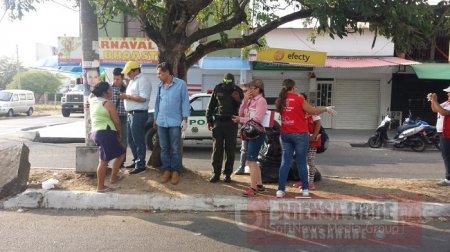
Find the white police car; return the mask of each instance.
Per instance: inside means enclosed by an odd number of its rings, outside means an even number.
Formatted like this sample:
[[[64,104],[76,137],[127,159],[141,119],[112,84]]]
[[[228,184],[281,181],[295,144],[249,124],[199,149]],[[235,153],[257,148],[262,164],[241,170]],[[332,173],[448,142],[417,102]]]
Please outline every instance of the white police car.
[[[212,139],[212,132],[208,130],[208,127],[206,119],[206,110],[208,106],[210,99],[212,95],[212,90],[208,90],[208,93],[200,93],[194,94],[189,97],[191,109],[190,115],[187,121],[187,128],[184,134],[184,139],[189,140],[197,140]],[[149,110],[149,115],[148,120],[146,126],[146,133],[145,137],[146,143],[148,149],[153,150],[153,147],[156,142],[157,138],[156,129],[152,128],[154,119],[154,110]],[[279,116],[276,116],[276,121],[279,121]],[[277,124],[278,128],[279,126],[278,122]]]

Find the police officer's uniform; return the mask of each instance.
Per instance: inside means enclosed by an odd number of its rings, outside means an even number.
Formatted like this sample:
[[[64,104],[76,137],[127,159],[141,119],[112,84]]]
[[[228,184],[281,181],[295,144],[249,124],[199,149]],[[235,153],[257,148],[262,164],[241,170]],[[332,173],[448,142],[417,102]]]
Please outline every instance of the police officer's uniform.
[[[235,157],[236,140],[238,129],[238,125],[232,121],[233,115],[238,115],[240,104],[232,98],[232,93],[238,91],[241,101],[243,97],[243,92],[241,88],[232,83],[219,83],[215,88],[208,106],[206,114],[208,124],[212,126],[213,149],[212,156],[213,176],[210,181],[214,183],[218,181],[221,173],[223,160],[223,155],[225,150],[225,168],[223,173],[225,176],[225,182],[230,182],[230,176],[233,171],[233,165]]]

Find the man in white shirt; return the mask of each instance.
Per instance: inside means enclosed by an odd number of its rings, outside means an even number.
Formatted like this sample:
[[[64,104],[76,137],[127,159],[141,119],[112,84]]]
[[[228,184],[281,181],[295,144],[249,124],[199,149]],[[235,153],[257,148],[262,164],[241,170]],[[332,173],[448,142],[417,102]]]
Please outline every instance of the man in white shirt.
[[[431,107],[432,111],[437,113],[437,120],[436,127],[437,131],[440,135],[440,143],[441,151],[446,171],[446,178],[436,184],[442,186],[450,186],[450,86],[442,91],[447,92],[448,100],[440,104],[439,104],[437,100],[437,96],[435,93],[429,94],[429,98],[431,102]]]
[[[129,172],[129,174],[136,174],[146,170],[145,156],[146,158],[145,131],[145,127],[148,117],[149,100],[150,100],[152,85],[150,80],[145,77],[141,70],[140,64],[134,61],[130,61],[126,63],[122,73],[127,74],[130,80],[125,93],[120,93],[120,99],[124,99],[124,105],[127,112],[128,144],[129,145],[133,155],[134,169]]]

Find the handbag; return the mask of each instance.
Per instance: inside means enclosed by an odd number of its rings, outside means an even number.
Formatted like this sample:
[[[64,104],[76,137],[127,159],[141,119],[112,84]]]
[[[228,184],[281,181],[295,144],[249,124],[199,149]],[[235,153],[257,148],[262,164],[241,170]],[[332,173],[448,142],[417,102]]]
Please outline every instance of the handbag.
[[[241,128],[240,132],[241,138],[242,140],[253,139],[259,138],[261,135],[265,133],[265,129],[261,124],[257,122],[252,119],[251,119],[245,123]]]

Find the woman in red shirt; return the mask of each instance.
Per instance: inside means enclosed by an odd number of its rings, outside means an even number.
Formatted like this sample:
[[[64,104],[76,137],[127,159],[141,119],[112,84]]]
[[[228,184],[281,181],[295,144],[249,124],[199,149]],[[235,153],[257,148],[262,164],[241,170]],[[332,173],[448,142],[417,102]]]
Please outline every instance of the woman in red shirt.
[[[307,113],[311,115],[316,115],[325,112],[332,114],[336,113],[333,106],[327,107],[312,107],[304,98],[301,94],[297,93],[295,86],[295,82],[291,79],[285,79],[283,82],[283,88],[280,93],[278,101],[276,105],[281,117],[281,133],[282,151],[283,149],[281,166],[279,172],[279,184],[276,196],[280,198],[285,197],[285,186],[294,152],[299,176],[302,182],[302,186],[301,190],[303,196],[309,196],[308,185],[308,172],[306,162],[306,158],[309,145],[309,132],[307,122],[305,117]]]

